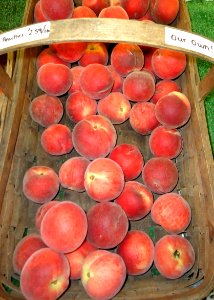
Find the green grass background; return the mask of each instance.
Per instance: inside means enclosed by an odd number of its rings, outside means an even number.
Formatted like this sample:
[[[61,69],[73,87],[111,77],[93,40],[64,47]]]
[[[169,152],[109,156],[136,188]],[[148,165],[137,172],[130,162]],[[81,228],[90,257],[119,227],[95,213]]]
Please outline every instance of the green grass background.
[[[188,0],[187,4],[189,11],[192,27],[192,31],[214,40],[214,1],[200,0]],[[2,0],[0,11],[0,30],[5,31],[15,28],[20,26],[22,19],[26,0]],[[214,155],[214,89],[206,98],[204,102],[207,120],[207,124],[209,133],[212,150]],[[197,58],[197,62],[200,78],[202,79],[207,73],[211,66],[211,63],[202,60]]]

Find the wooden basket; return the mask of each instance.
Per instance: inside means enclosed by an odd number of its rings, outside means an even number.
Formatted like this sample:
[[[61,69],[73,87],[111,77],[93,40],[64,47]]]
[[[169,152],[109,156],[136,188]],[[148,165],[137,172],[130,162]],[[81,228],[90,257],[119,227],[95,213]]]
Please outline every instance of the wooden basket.
[[[146,274],[138,276],[129,276],[125,285],[119,293],[113,298],[122,300],[129,299],[139,300],[146,299],[202,299],[207,296],[214,286],[214,262],[213,258],[214,248],[214,166],[207,128],[203,101],[199,101],[208,93],[212,85],[213,68],[204,80],[200,82],[194,56],[187,55],[187,66],[185,71],[178,80],[183,92],[188,98],[191,104],[192,112],[190,121],[180,130],[183,138],[184,146],[182,152],[175,160],[179,173],[179,182],[174,190],[185,197],[190,204],[192,211],[192,221],[185,234],[192,244],[196,253],[196,260],[193,268],[178,280],[167,280],[155,273],[154,265]],[[22,181],[25,171],[33,165],[47,165],[54,168],[57,172],[63,161],[75,153],[61,157],[54,157],[47,154],[41,149],[40,140],[42,129],[29,116],[28,109],[30,101],[41,92],[38,88],[35,78],[36,71],[35,62],[37,54],[41,51],[41,47],[36,47],[18,50],[16,64],[11,84],[13,92],[10,97],[9,105],[5,115],[5,123],[2,130],[0,154],[0,252],[0,298],[6,300],[23,299],[20,290],[13,283],[16,278],[12,266],[12,255],[15,247],[27,229],[28,233],[35,232],[34,218],[38,205],[27,200],[22,193]],[[139,145],[146,161],[152,156],[148,148],[148,138],[133,132],[128,122],[117,126],[118,136],[118,143],[127,142]],[[160,227],[153,224],[149,215],[142,220],[131,223],[131,227],[154,232],[154,242],[166,233]],[[78,193],[61,189],[59,197],[66,199],[71,199],[79,204],[86,210],[94,203],[85,193]],[[60,299],[71,299],[80,300],[89,299],[79,281],[73,281],[70,288]],[[176,27],[191,31],[188,13],[185,1],[180,0],[180,12],[175,24]],[[27,3],[24,24],[32,23],[33,10],[37,0],[31,0]],[[114,31],[108,40],[114,41]],[[74,126],[64,117],[65,121],[70,127]]]

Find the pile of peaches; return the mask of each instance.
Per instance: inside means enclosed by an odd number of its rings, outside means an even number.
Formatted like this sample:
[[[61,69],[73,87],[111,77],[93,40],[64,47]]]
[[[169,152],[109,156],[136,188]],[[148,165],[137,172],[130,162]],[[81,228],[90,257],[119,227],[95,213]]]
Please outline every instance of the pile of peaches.
[[[79,280],[90,298],[100,300],[111,299],[119,292],[125,283],[127,275],[135,276],[145,274],[154,265],[162,276],[170,280],[179,278],[192,268],[195,260],[195,253],[191,244],[181,233],[185,231],[191,222],[191,208],[187,200],[174,191],[179,179],[179,173],[174,160],[182,152],[183,142],[179,129],[190,120],[191,110],[189,100],[182,92],[177,80],[186,68],[186,58],[185,54],[167,49],[161,49],[125,43],[111,44],[96,42],[77,42],[71,43],[53,44],[41,51],[36,60],[38,86],[41,90],[41,94],[32,100],[29,109],[30,117],[42,127],[41,147],[49,156],[69,156],[56,171],[47,165],[36,165],[26,170],[23,180],[23,194],[28,200],[40,204],[35,217],[35,226],[37,233],[27,235],[17,244],[13,256],[14,271],[20,275],[21,290],[26,299],[37,300],[56,299],[65,292],[73,280]],[[113,18],[134,19],[138,22],[155,22],[163,24],[171,24],[176,17],[179,9],[179,1],[149,0],[134,1],[130,0],[107,1],[101,0],[91,1],[83,0],[81,6],[75,7],[72,0],[39,0],[36,5],[34,14],[36,22],[69,18]],[[117,125],[128,123],[131,130],[143,138],[149,136],[149,147],[152,157],[145,161],[142,151],[137,145],[129,143],[117,144]],[[156,242],[143,230],[130,230],[130,222],[143,219],[150,214],[153,224],[161,225],[166,234]],[[95,204],[87,211],[75,202],[75,198],[59,201],[58,194],[60,189],[67,189],[87,194]],[[65,124],[61,121],[65,115],[69,121]]]

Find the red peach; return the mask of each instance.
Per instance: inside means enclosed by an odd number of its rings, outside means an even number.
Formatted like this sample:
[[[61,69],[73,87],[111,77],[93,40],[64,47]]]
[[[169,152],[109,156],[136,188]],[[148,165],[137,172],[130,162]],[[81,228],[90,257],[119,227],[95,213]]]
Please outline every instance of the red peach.
[[[64,162],[61,166],[59,170],[59,178],[61,185],[65,188],[81,192],[85,190],[84,185],[84,175],[87,167],[90,161],[87,159],[83,157],[72,157]]]
[[[88,166],[85,172],[85,187],[86,191],[91,198],[96,201],[101,202],[111,201],[112,200],[119,196],[123,189],[124,185],[124,177],[123,172],[119,164],[108,158],[97,158],[92,161]]]
[[[119,164],[123,171],[124,175],[126,181],[132,180],[136,178],[141,174],[142,168],[144,164],[144,160],[143,156],[138,147],[132,144],[123,143],[116,146],[111,152],[109,156],[109,158],[113,160]]]
[[[125,9],[120,6],[109,6],[109,7],[102,9],[101,12],[100,12],[98,17],[101,18],[110,18],[125,19],[129,19],[129,17]]]
[[[111,73],[107,67],[103,65],[97,63],[94,63],[87,65],[82,72],[80,76],[80,85],[83,92],[89,97],[90,97],[94,99],[100,99],[108,95],[110,92],[113,86],[113,79]]]
[[[55,251],[62,253],[66,253],[71,252],[75,250],[82,244],[85,239],[87,232],[87,219],[86,215],[84,211],[80,206],[75,203],[71,201],[63,201],[58,204],[50,208],[45,214],[41,223],[40,232],[42,239],[46,245]]]
[[[156,200],[151,210],[151,215],[153,222],[154,222],[160,225],[169,233],[173,234],[177,234],[181,233],[186,230],[186,229],[190,223],[191,219],[191,209],[189,204],[183,197],[178,194],[174,193],[166,193],[166,194],[159,196]]]
[[[115,203],[116,203],[122,207],[122,208],[125,212],[129,220],[138,220],[144,218],[150,211],[152,207],[153,203],[153,195],[151,191],[142,184],[136,181],[130,181],[126,182],[123,190],[119,197],[115,199]]]
[[[40,231],[41,223],[43,219],[44,216],[50,208],[59,203],[60,202],[56,200],[52,200],[52,201],[42,204],[38,209],[36,213],[35,219],[35,223],[36,229],[37,229],[39,233]]]
[[[149,189],[155,193],[160,194],[162,194],[170,192],[174,189],[178,181],[178,171],[176,166],[174,162],[171,160],[167,158],[163,157],[156,157],[148,160],[145,165],[142,171],[142,176],[145,184]]]
[[[155,106],[153,103],[147,102],[140,102],[133,105],[131,110],[130,113],[129,119],[131,127],[137,132],[143,135],[147,135],[151,133],[153,129],[157,127],[160,124],[155,115]]]
[[[75,66],[70,69],[71,71],[73,81],[71,86],[69,90],[68,91],[69,94],[72,93],[81,91],[81,88],[79,79],[83,69],[85,68],[81,66]]]
[[[132,44],[118,43],[112,50],[110,58],[112,67],[114,68],[116,72],[122,76],[126,76],[133,71],[136,71],[141,70],[144,64],[144,57],[143,53],[141,49],[138,45]]]
[[[79,7],[75,7],[73,11],[72,18],[96,18],[97,16],[95,12],[90,8],[86,6],[77,6]]]
[[[55,96],[52,96],[45,94],[38,96],[32,100],[29,106],[29,113],[32,119],[40,125],[44,127],[47,127],[53,124],[58,124],[61,119],[63,115],[63,106],[59,98]]]
[[[20,274],[22,270],[25,263],[30,256],[36,251],[43,248],[47,247],[43,242],[40,236],[37,234],[31,233],[33,234],[30,234],[21,239],[17,244],[13,253],[13,255],[12,262],[15,273]]]
[[[98,113],[106,117],[110,120],[112,124],[120,124],[124,122],[129,118],[129,114],[131,109],[131,105],[129,101],[125,95],[119,92],[111,92],[109,95],[103,98],[98,102],[97,109]]]
[[[157,48],[151,47],[147,47],[146,51],[142,53],[144,53],[144,62],[143,69],[141,70],[146,70],[152,72],[152,75],[153,73],[156,79],[156,76],[153,69],[152,64],[152,56],[154,52],[155,52]],[[142,50],[145,46],[140,46]]]
[[[184,53],[169,49],[156,49],[152,56],[152,67],[155,73],[159,78],[164,79],[174,79],[180,76],[184,71],[186,67],[186,56]]]
[[[125,281],[126,277],[126,268],[124,263],[122,259],[118,254],[105,250],[97,250],[92,252],[88,255],[84,261],[82,269],[81,280],[83,286],[90,298],[99,300],[111,299],[120,291]]]
[[[61,64],[65,65],[70,68],[70,63],[67,62],[58,57],[55,52],[53,52],[50,48],[46,48],[42,50],[37,57],[36,62],[36,66],[38,70],[43,64],[50,63]]]
[[[121,0],[120,3],[121,5],[126,11],[129,16],[130,19],[138,19],[144,16],[146,13],[149,7],[149,0],[138,1],[126,0]]]
[[[22,270],[20,280],[20,285],[21,291],[25,299],[38,300],[56,299],[60,297],[65,291],[68,287],[69,283],[69,274],[70,270],[68,261],[64,254],[58,253],[48,248],[44,248],[34,252],[26,262]]]
[[[76,123],[91,115],[95,115],[97,111],[97,101],[87,96],[80,91],[78,91],[69,95],[66,101],[66,113],[70,120]]]
[[[179,0],[171,0],[170,2],[167,0],[151,0],[150,5],[150,11],[152,18],[156,23],[165,24],[165,25],[170,24],[175,20],[179,11]]]
[[[44,151],[52,155],[61,155],[65,154],[70,153],[73,148],[72,136],[72,132],[71,131],[66,125],[60,124],[53,124],[45,129],[42,134],[41,137],[41,144]]]
[[[108,1],[106,0],[93,0],[95,1],[87,0],[82,0],[82,5],[85,6],[86,6],[92,9],[96,14],[97,15],[99,15],[100,11],[104,8],[108,7]]]
[[[23,182],[23,192],[27,199],[28,199],[34,202],[42,204],[50,201],[55,197],[58,192],[59,188],[59,179],[56,173],[52,168],[45,166],[33,166],[26,171],[24,175]]]
[[[128,74],[124,81],[123,86],[123,94],[130,100],[136,102],[145,102],[149,100],[150,100],[154,93],[155,89],[155,83],[154,78],[149,72],[145,71],[135,71],[129,74]]]
[[[116,143],[117,135],[116,131],[114,127],[108,119],[103,116],[99,115],[93,115],[87,117],[79,122],[75,125],[72,132],[74,148],[80,155],[92,160],[99,157],[106,157],[114,147]]]
[[[79,65],[84,67],[90,64],[97,63],[104,65],[107,65],[108,59],[109,58],[108,55],[107,47],[106,47],[105,43],[97,42],[89,42],[82,56],[78,61]]]
[[[35,4],[34,13],[34,22],[36,23],[40,22],[44,22],[48,20],[47,19],[44,15],[41,9],[41,2],[40,0]]]
[[[50,20],[56,20],[69,18],[72,15],[74,7],[74,3],[73,0],[51,0],[51,5],[49,0],[40,0],[41,2],[41,8],[42,12],[47,19]]]
[[[37,72],[37,82],[40,89],[46,93],[52,96],[60,96],[66,93],[69,89],[72,83],[72,76],[69,68],[63,64],[47,63],[40,67],[38,71]]]
[[[123,241],[119,244],[117,248],[117,252],[122,258],[125,263],[126,267],[127,274],[132,275],[140,275],[146,273],[150,268],[153,262],[154,258],[154,245],[151,239],[145,232],[138,230],[130,230],[127,234]]]
[[[191,108],[190,103],[188,99],[183,93],[177,92],[172,92],[159,99],[159,100],[155,106],[155,113],[156,117],[160,123],[164,126],[168,128],[173,129],[180,127],[186,124],[190,118],[191,112]]]
[[[59,57],[65,61],[72,63],[77,62],[82,56],[87,46],[87,42],[69,42],[67,43],[62,43],[54,44],[50,45],[50,47],[57,55]]]
[[[160,98],[168,94],[169,93],[174,91],[181,92],[181,88],[180,87],[175,81],[171,80],[161,80],[156,84],[155,89],[155,91],[153,97],[151,98],[151,102],[155,104],[157,103]]]
[[[114,84],[113,82],[113,86],[111,92],[122,92],[123,81],[123,77],[122,77],[116,72],[112,66],[113,65],[107,65],[107,67],[110,71],[113,78]]]
[[[146,13],[147,14],[145,14],[140,18],[137,20],[142,21],[148,20],[153,21],[152,18],[150,11],[150,6],[149,8]]]
[[[123,209],[118,204],[111,202],[107,202],[103,203],[99,203],[91,207],[87,214],[88,223],[88,227],[87,240],[93,245],[98,248],[106,249],[110,249],[116,247],[125,237],[127,233],[128,229],[128,220],[126,215]]]

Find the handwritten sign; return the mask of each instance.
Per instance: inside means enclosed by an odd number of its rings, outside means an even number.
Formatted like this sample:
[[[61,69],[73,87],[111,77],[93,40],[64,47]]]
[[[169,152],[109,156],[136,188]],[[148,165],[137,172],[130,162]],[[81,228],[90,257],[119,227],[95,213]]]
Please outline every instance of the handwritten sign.
[[[173,28],[166,27],[165,30],[165,44],[180,47],[184,49],[188,49],[202,54],[208,56],[212,58],[214,58],[214,42],[210,41],[210,40],[200,36],[177,29]]]
[[[51,24],[50,22],[45,22],[41,23],[38,23],[21,28],[16,29],[2,34],[0,36],[0,49],[4,49],[13,46],[28,42],[34,41],[36,40],[45,39],[49,37]]]

